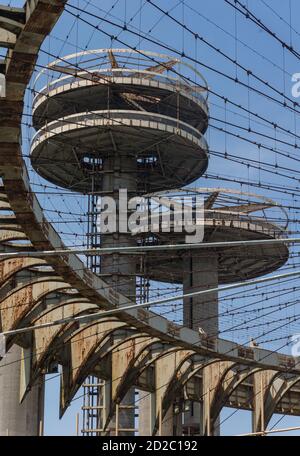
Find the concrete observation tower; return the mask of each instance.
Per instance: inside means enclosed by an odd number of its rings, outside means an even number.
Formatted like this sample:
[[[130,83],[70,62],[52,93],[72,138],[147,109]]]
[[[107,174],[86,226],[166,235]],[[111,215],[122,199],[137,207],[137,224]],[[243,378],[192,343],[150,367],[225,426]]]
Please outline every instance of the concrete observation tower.
[[[192,67],[173,57],[146,51],[134,51],[126,49],[102,49],[72,54],[52,63],[40,73],[36,81],[36,94],[33,104],[33,124],[37,132],[32,141],[31,160],[33,167],[42,177],[61,187],[86,194],[89,201],[88,246],[93,247],[120,247],[124,246],[178,244],[185,242],[183,234],[173,231],[132,235],[119,232],[102,235],[97,231],[97,200],[99,196],[111,196],[119,205],[119,189],[126,189],[130,198],[143,195],[160,196],[167,202],[172,194],[188,192],[192,195],[202,195],[204,200],[204,242],[274,239],[284,236],[284,228],[277,225],[267,213],[278,207],[273,201],[224,189],[207,189],[189,190],[183,189],[203,175],[208,165],[208,148],[204,135],[208,126],[207,84],[201,74]],[[89,267],[118,291],[133,300],[137,298],[137,277],[146,283],[150,280],[182,284],[184,293],[216,287],[220,284],[237,282],[271,272],[283,265],[289,256],[287,247],[281,244],[252,248],[198,250],[147,252],[142,262],[136,255],[122,254],[89,257]],[[218,297],[215,293],[207,297],[196,297],[183,301],[183,324],[192,328],[203,328],[208,337],[218,337]],[[106,383],[94,377],[85,389],[88,400],[84,408],[84,433],[90,435],[100,434],[104,422],[103,411]],[[165,435],[173,435],[174,425],[178,434],[187,432],[197,434],[202,433],[200,404],[196,404],[192,412],[185,413],[184,419],[176,417],[172,408],[165,419],[162,428]],[[119,436],[135,433],[134,389],[123,398],[118,418]],[[141,435],[149,432],[148,413],[140,413],[139,425]],[[151,398],[140,401],[140,410],[149,411]],[[109,431],[114,435],[115,427],[113,420]],[[162,221],[157,214],[157,226]],[[50,73],[52,82],[46,81]]]
[[[206,82],[199,72],[187,64],[168,56],[145,51],[136,52],[126,49],[101,49],[67,56],[53,63],[38,75],[35,85],[36,95],[33,102],[33,124],[37,132],[32,141],[31,162],[36,171],[47,180],[61,187],[87,194],[89,199],[89,210],[88,243],[90,247],[109,246],[134,246],[137,242],[131,234],[117,233],[100,236],[97,230],[97,200],[99,196],[110,196],[114,198],[118,207],[119,189],[126,189],[130,198],[148,193],[163,191],[192,183],[204,173],[208,165],[208,147],[203,135],[208,127],[208,112]],[[89,265],[94,272],[99,274],[118,291],[131,299],[136,300],[136,281],[137,269],[135,256],[114,254],[100,258],[90,256]],[[95,414],[105,386],[94,378],[91,382],[96,387],[88,387],[86,396],[90,397],[84,419],[88,435],[90,429],[101,429],[102,423],[101,413]],[[130,410],[134,401],[134,392],[125,398],[120,409],[119,425],[121,434],[132,433],[134,428],[134,410]],[[94,395],[98,385],[102,392]]]
[[[219,285],[237,283],[271,273],[285,264],[290,254],[285,244],[247,244],[248,241],[270,240],[284,238],[288,222],[288,215],[284,209],[271,199],[241,191],[218,188],[206,188],[190,189],[186,188],[148,195],[148,200],[156,209],[151,209],[142,221],[141,226],[155,227],[154,232],[137,233],[135,237],[140,244],[157,246],[185,244],[187,240],[185,231],[178,229],[178,225],[183,224],[185,218],[177,215],[182,214],[183,194],[186,204],[195,207],[195,203],[199,197],[203,208],[202,219],[195,213],[193,222],[195,226],[203,224],[203,243],[222,243],[238,241],[244,241],[245,245],[233,247],[194,248],[167,250],[148,251],[143,263],[137,264],[137,274],[144,275],[149,280],[182,285],[184,294],[210,289],[216,289]],[[218,291],[208,294],[184,298],[183,304],[183,325],[198,331],[208,341],[219,337],[219,318]],[[172,435],[175,426],[177,435],[188,434],[203,434],[207,431],[202,426],[202,407],[199,401],[185,407],[184,419],[174,416],[174,410],[170,410],[164,421],[164,435]],[[206,391],[210,376],[202,374],[202,389]],[[148,410],[151,406],[149,396],[144,399],[144,408]],[[181,397],[177,398],[177,404],[185,404],[183,391]],[[217,419],[213,433],[219,433]],[[143,415],[142,419],[145,430],[148,424]]]

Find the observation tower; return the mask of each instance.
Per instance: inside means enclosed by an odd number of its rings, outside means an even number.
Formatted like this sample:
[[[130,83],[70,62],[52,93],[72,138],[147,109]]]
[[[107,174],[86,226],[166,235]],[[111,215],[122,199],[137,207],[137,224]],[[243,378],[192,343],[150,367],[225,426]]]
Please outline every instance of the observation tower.
[[[146,282],[155,281],[182,285],[183,295],[213,289],[214,291],[209,294],[190,296],[183,299],[183,325],[196,330],[209,341],[219,337],[219,310],[217,289],[219,285],[237,283],[252,279],[271,273],[285,264],[289,256],[288,247],[282,243],[272,244],[271,241],[285,237],[288,224],[288,215],[284,208],[271,199],[250,193],[222,188],[206,188],[190,189],[186,188],[148,195],[147,200],[154,207],[147,208],[148,215],[141,219],[141,232],[137,232],[135,236],[139,244],[149,246],[164,246],[186,244],[188,235],[182,214],[183,204],[189,205],[193,216],[190,220],[195,228],[203,228],[203,243],[215,243],[216,247],[202,249],[187,243],[186,249],[172,249],[147,251],[143,262],[137,263],[137,275],[144,276]],[[184,415],[183,427],[177,422],[177,427],[186,433],[205,433],[205,429],[201,429],[201,406],[199,402],[193,404]],[[165,435],[172,435],[173,420],[169,416],[165,420]],[[203,212],[199,215],[195,209],[199,196]],[[237,241],[243,245],[226,247],[226,243],[231,243]],[[144,409],[151,407],[149,397],[145,402]],[[203,385],[210,377],[203,374]],[[271,242],[259,245],[258,240]],[[217,423],[213,432],[219,433]],[[147,232],[142,232],[145,224],[148,228]],[[278,224],[277,220],[283,221],[282,225]],[[250,241],[256,241],[253,246]],[[143,423],[146,429],[148,423]],[[179,401],[184,402],[183,396]]]
[[[99,49],[67,56],[52,63],[38,75],[34,87],[36,94],[33,103],[33,125],[37,132],[32,141],[31,156],[32,166],[42,177],[61,187],[86,194],[89,200],[88,246],[93,247],[120,247],[137,245],[132,233],[118,233],[100,235],[97,231],[97,200],[99,196],[110,196],[119,204],[119,189],[126,189],[128,198],[187,185],[199,178],[208,167],[208,148],[204,135],[208,125],[207,85],[201,74],[192,67],[172,57],[147,51],[134,51],[126,49]],[[115,254],[102,257],[89,257],[89,266],[119,292],[132,299],[136,300],[136,256]],[[133,392],[124,399],[119,418],[120,433],[132,433],[134,428],[134,412],[129,406],[135,402]],[[95,392],[105,387],[96,380],[90,380],[94,386],[88,392],[92,397],[86,419],[88,430],[94,427],[101,429],[102,418],[93,420],[94,409],[99,406],[99,400],[94,401]]]
[[[285,237],[288,224],[288,215],[284,208],[272,200],[252,193],[220,188],[201,188],[191,189],[187,188],[152,194],[147,196],[149,203],[157,201],[156,208],[147,210],[152,217],[145,217],[149,232],[143,233],[139,232],[135,236],[139,244],[157,246],[186,244],[188,233],[184,225],[184,217],[181,217],[183,204],[190,205],[191,213],[199,196],[203,209],[202,216],[197,218],[195,208],[192,220],[195,231],[203,225],[203,237],[197,242],[214,243],[222,243],[222,246],[202,249],[193,247],[184,249],[160,250],[146,252],[146,259],[143,265],[143,271],[137,263],[137,273],[144,274],[150,280],[183,285],[183,294],[203,289],[219,287],[217,285],[236,283],[255,278],[271,273],[285,264],[289,255],[288,247],[284,243],[273,244],[251,245],[251,241],[279,239]],[[218,336],[218,307],[217,292],[214,299],[210,298],[197,296],[186,300],[184,307],[184,324],[196,330],[200,325],[207,334]],[[244,245],[226,247],[226,243],[244,242]],[[281,226],[276,222],[281,220]],[[182,230],[177,226],[182,224]],[[152,226],[156,229],[151,231]]]
[[[187,193],[191,196],[203,196],[204,209],[204,242],[243,241],[277,239],[284,236],[285,227],[280,227],[266,213],[279,207],[272,201],[252,195],[223,189],[185,190],[187,186],[202,176],[208,165],[208,146],[204,137],[208,124],[207,84],[201,74],[194,68],[179,60],[162,54],[124,49],[101,49],[69,55],[52,63],[39,74],[35,82],[35,97],[33,103],[33,125],[37,131],[32,141],[31,162],[36,172],[55,185],[87,195],[89,207],[87,235],[89,247],[123,247],[141,245],[154,245],[181,244],[185,242],[184,233],[177,233],[172,224],[177,208],[169,202],[171,195]],[[216,287],[223,283],[234,283],[269,273],[283,265],[288,258],[288,250],[284,243],[259,247],[198,249],[145,252],[142,261],[136,254],[118,253],[102,256],[89,256],[88,266],[117,291],[133,300],[137,297],[137,277],[142,278],[144,285],[150,280],[183,285],[184,294]],[[159,232],[138,233],[120,232],[100,234],[97,229],[97,201],[99,197],[112,197],[118,210],[120,189],[126,190],[128,197],[145,196],[152,198],[162,197],[165,205],[172,214],[168,232],[164,232],[159,211],[155,217]],[[202,328],[206,337],[218,337],[218,296],[216,290],[212,294],[184,299],[183,324],[194,329]],[[100,434],[105,419],[102,415],[102,392],[107,383],[95,377],[85,384],[85,397],[89,398],[84,407],[84,433],[88,435]],[[122,399],[118,416],[119,436],[135,433],[134,389]],[[202,433],[200,403],[193,414],[189,411],[185,415],[183,432]],[[147,434],[149,427],[149,400],[140,400],[139,434]],[[167,415],[162,426],[164,435],[171,435],[174,420],[171,409],[171,418]],[[115,430],[113,420],[108,431],[114,434]]]

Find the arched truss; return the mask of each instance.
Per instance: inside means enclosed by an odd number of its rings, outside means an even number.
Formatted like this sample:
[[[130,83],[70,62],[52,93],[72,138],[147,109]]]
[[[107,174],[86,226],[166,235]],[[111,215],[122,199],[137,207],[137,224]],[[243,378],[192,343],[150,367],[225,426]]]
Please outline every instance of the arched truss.
[[[157,433],[159,417],[164,417],[177,395],[188,396],[187,387],[197,376],[202,378],[202,391],[194,390],[193,397],[204,403],[204,430],[215,422],[222,408],[228,406],[252,410],[254,417],[254,430],[266,426],[273,414],[282,411],[300,416],[300,390],[298,386],[300,371],[293,358],[258,348],[246,348],[225,340],[199,338],[199,334],[191,329],[180,327],[162,317],[141,309],[128,312],[120,311],[115,318],[104,318],[90,324],[66,323],[7,338],[7,349],[15,342],[27,350],[25,396],[41,372],[46,372],[52,362],[62,365],[60,410],[62,416],[87,374],[95,373],[110,382],[110,391],[105,424],[107,428],[117,406],[132,385],[151,392],[155,395],[155,418],[151,429]],[[63,12],[65,0],[27,0],[24,9],[0,7],[0,29],[1,45],[10,49],[6,61],[1,67],[5,74],[6,97],[1,99],[0,122],[0,170],[2,181],[0,192],[0,253],[19,250],[24,255],[17,258],[0,258],[0,331],[7,331],[30,325],[36,325],[75,315],[114,308],[131,302],[108,286],[104,281],[85,268],[77,255],[53,255],[45,260],[37,256],[29,257],[25,253],[46,249],[50,250],[64,247],[62,241],[45,217],[37,199],[31,189],[20,146],[23,99],[36,62],[40,46]],[[213,394],[204,394],[209,388]]]
[[[254,375],[253,384],[255,397],[254,401],[253,428],[255,432],[259,432],[265,430],[270,422],[274,413],[286,413],[286,410],[294,408],[294,392],[299,390],[300,377],[281,373],[271,370],[264,370]]]

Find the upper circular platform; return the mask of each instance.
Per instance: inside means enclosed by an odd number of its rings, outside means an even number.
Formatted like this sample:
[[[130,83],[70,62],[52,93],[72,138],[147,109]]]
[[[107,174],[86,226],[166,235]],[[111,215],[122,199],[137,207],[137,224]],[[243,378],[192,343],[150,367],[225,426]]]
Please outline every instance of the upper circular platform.
[[[73,54],[53,62],[39,73],[34,83],[35,97],[33,101],[33,126],[37,129],[59,117],[67,116],[76,112],[111,109],[139,109],[176,118],[193,126],[203,133],[206,129],[208,124],[207,83],[201,74],[194,68],[178,59],[162,54],[145,51],[134,51],[127,49],[99,49]]]
[[[162,212],[151,215],[151,222],[158,232],[139,233],[135,235],[139,242],[148,245],[181,244],[186,243],[186,232],[174,232],[176,205],[176,199],[182,195],[203,197],[204,218],[192,221],[199,226],[203,225],[204,233],[203,242],[223,242],[268,240],[285,238],[288,221],[288,217],[284,209],[272,200],[258,195],[226,189],[203,189],[190,190],[186,189],[148,196],[152,198],[159,198],[163,206],[173,208],[172,216],[162,219]],[[205,261],[206,256],[214,255],[218,256],[218,278],[220,284],[232,283],[250,279],[273,272],[285,264],[289,256],[288,246],[283,243],[276,244],[252,245],[204,249],[199,249],[147,252],[141,270],[138,264],[139,272],[154,280],[172,283],[182,283],[185,272],[184,260],[189,253],[194,259],[201,256],[201,261]]]
[[[184,186],[194,181],[204,173],[208,165],[208,146],[203,136],[208,124],[207,84],[199,72],[181,61],[162,54],[124,49],[101,49],[71,55],[54,62],[40,72],[33,85],[36,95],[33,102],[33,125],[38,131],[32,142],[31,156],[33,168],[46,179],[60,186],[82,192],[102,191],[103,163],[113,155],[136,157],[137,191],[152,192]],[[61,77],[53,80],[53,73],[60,73]],[[91,166],[92,160],[97,161],[97,169]],[[126,173],[126,166],[121,169]]]

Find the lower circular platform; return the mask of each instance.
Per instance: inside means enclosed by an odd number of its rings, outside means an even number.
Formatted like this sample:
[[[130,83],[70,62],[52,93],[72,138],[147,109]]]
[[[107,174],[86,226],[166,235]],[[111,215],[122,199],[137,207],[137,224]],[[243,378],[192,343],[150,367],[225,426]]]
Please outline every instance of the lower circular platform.
[[[224,189],[198,189],[196,190],[181,190],[191,195],[205,194],[203,220],[197,221],[198,227],[202,226],[204,235],[203,242],[211,243],[216,242],[251,241],[286,238],[285,225],[285,211],[274,202],[261,196]],[[185,249],[162,251],[146,251],[142,265],[137,264],[138,274],[144,275],[151,280],[170,283],[182,283],[185,273],[185,258],[190,255],[194,262],[198,259],[205,264],[206,258],[215,255],[218,260],[218,283],[223,284],[228,284],[255,278],[273,272],[285,264],[289,257],[289,250],[287,245],[283,243],[252,245],[236,247]],[[186,244],[186,232],[174,232],[174,213],[170,219],[169,232],[163,232],[161,215],[151,216],[151,222],[159,232],[154,232],[150,229],[145,233],[136,235],[137,243],[147,245]],[[276,211],[276,221],[279,213],[283,214],[283,226],[273,223]],[[165,220],[163,230],[167,229]],[[274,211],[268,217],[267,212]],[[167,203],[166,196],[162,202]],[[256,212],[260,215],[251,215]]]

